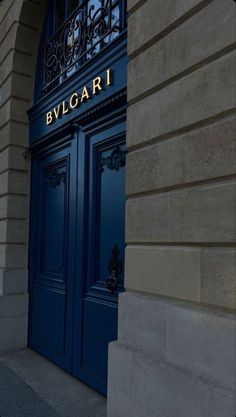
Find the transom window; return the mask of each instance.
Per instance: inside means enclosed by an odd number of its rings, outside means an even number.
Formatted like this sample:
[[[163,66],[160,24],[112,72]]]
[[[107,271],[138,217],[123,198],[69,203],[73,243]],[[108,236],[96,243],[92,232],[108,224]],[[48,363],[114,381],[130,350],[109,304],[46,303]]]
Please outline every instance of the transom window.
[[[44,30],[43,39],[40,50],[40,96],[44,95],[60,84],[74,73],[82,68],[85,64],[117,38],[125,28],[126,24],[125,18],[126,0],[75,0],[59,1],[51,0],[49,3],[49,9]]]

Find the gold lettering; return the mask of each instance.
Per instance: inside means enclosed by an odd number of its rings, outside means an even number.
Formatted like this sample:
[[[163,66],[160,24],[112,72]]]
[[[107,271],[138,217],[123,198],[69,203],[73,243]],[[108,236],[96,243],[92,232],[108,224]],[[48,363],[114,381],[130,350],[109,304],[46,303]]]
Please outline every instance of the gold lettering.
[[[86,86],[84,86],[83,89],[81,97],[81,100],[79,101],[83,102],[84,98],[87,99],[89,99],[90,95],[89,97],[89,93],[88,90]]]
[[[62,105],[63,107],[62,106],[63,110],[63,114],[69,113],[68,112],[69,110],[67,106],[66,108],[66,103],[67,105],[66,101],[63,101]]]
[[[54,108],[54,114],[56,119],[58,119],[60,112],[60,106],[61,108],[60,104],[56,107],[58,108]]]
[[[78,106],[79,98],[77,93],[73,93],[71,97],[70,96],[70,100],[69,104],[71,109],[72,109]]]
[[[112,74],[111,69],[108,69],[106,72],[107,76],[107,80],[106,85],[108,86],[112,84]]]
[[[102,80],[101,77],[98,77],[94,79],[93,82],[93,94],[95,95],[98,91],[102,90],[102,88],[101,84]]]
[[[52,113],[50,110],[46,115],[46,121],[47,125],[51,124],[53,120]]]

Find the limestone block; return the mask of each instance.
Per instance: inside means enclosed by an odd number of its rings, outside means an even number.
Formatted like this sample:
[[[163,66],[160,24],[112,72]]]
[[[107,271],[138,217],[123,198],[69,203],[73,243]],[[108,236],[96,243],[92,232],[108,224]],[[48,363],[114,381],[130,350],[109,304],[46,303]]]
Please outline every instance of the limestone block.
[[[138,4],[141,3],[140,0],[128,0],[127,9],[129,11],[133,11],[130,9],[134,9],[132,8],[137,7]]]
[[[8,172],[3,172],[5,173],[0,174],[0,195],[5,194],[8,192],[8,174],[9,176]]]
[[[23,316],[27,314],[28,312],[28,294],[20,294],[15,295],[6,295],[0,296],[0,320],[4,317],[8,317]]]
[[[0,194],[11,193],[22,195],[27,195],[29,192],[29,174],[25,172],[17,171],[8,171],[1,174],[0,175]]]
[[[0,174],[8,169],[9,161],[9,151],[6,149],[2,150],[4,151],[0,151]]]
[[[154,417],[158,416],[165,417],[207,417],[207,412],[208,400],[207,396],[208,392],[206,383],[198,378],[164,362],[158,362],[145,352],[137,351],[132,347],[127,346],[117,342],[113,342],[109,346],[108,396],[108,417]]]
[[[166,304],[159,302],[156,298],[148,297],[127,291],[119,295],[119,307],[118,312],[119,316],[118,321],[118,335],[119,341],[145,351],[155,357],[163,358],[165,354],[166,338]]]
[[[24,243],[27,239],[27,224],[25,220],[8,219],[6,220],[0,220],[0,243]]]
[[[6,148],[2,151],[0,151],[0,172],[2,172],[8,169],[25,171],[27,172],[29,168],[29,162],[24,156],[25,149],[20,147],[13,146],[9,146],[11,147]]]
[[[9,99],[8,101],[4,103],[5,104],[1,107],[0,116],[0,130],[4,124],[5,125],[10,119],[11,109],[11,102]]]
[[[219,385],[223,386],[232,391],[236,388],[236,340],[235,336],[236,332],[236,323],[234,314],[222,314],[209,310],[198,310],[171,305],[167,313],[167,339],[166,350],[167,360],[196,374],[202,377],[206,377],[211,381],[216,381]]]
[[[21,51],[16,51],[14,52],[14,56],[13,67],[14,71],[19,72],[26,75],[27,76],[32,76],[32,74],[34,78],[34,69],[35,57],[29,56],[20,52]]]
[[[0,354],[8,352],[15,351],[26,348],[27,346],[28,321],[28,316],[23,316],[19,317],[9,317],[0,319]]]
[[[128,195],[136,193],[156,190],[162,188],[199,181],[231,175],[235,174],[236,166],[235,162],[236,158],[236,121],[235,117],[231,117],[219,121],[213,124],[161,142],[151,146],[132,152],[127,155],[126,171],[126,191]]]
[[[30,106],[30,102],[19,100],[15,98],[11,98],[11,119],[15,121],[21,122],[28,123],[28,118],[27,111],[29,110]]]
[[[20,22],[35,28],[35,29],[40,31],[41,33],[41,30],[46,9],[46,1],[40,3],[40,2],[36,3],[32,2],[28,2],[24,1],[23,4],[21,11],[20,18]]]
[[[216,0],[201,10],[191,18],[186,21],[159,41],[132,60],[129,64],[128,75],[128,100],[133,100],[138,96],[145,93],[149,90],[156,88],[164,83],[168,80],[183,72],[228,46],[234,44],[235,40],[235,5],[232,1],[225,8],[225,0]]]
[[[31,28],[27,26],[20,24],[18,26],[17,36],[16,39],[15,48],[19,50],[20,51],[25,52],[29,54],[35,55],[38,46],[40,35],[40,33],[34,29]]]
[[[198,186],[175,191],[138,198],[134,198],[127,201],[126,210],[126,239],[127,243],[138,242],[211,242],[217,243],[230,242],[235,242],[235,220],[236,204],[235,193],[236,189],[234,181],[227,181],[227,182],[211,185]]]
[[[17,195],[7,195],[9,196],[0,197],[0,219],[3,218],[11,218],[28,219],[28,213],[29,211],[27,198],[25,196]]]
[[[12,68],[13,64],[14,50],[10,51],[3,61],[0,64],[0,86],[8,76],[11,68]],[[1,100],[0,103],[1,105]]]
[[[18,245],[12,244],[10,245],[6,244],[2,244],[1,247],[0,266],[0,267],[7,268],[22,268],[27,266],[27,249],[26,245]]]
[[[6,252],[6,265],[4,266],[11,268],[27,268],[28,256],[27,246],[24,244],[24,245],[20,244],[22,245],[7,245]],[[27,233],[25,233],[26,237],[24,243],[27,241]],[[25,226],[26,232],[28,231],[27,226],[26,224]]]
[[[17,51],[12,50],[5,58],[0,67],[0,85],[4,84],[3,83],[9,75],[9,72],[12,70],[16,72],[20,73],[26,76],[32,76],[34,69],[33,64],[34,66],[34,58],[35,57],[29,56],[19,51]]]
[[[10,144],[19,146],[26,147],[29,145],[29,131],[28,124],[13,122],[15,121],[9,121],[0,131],[0,150],[4,148],[8,145]]]
[[[24,101],[14,98],[11,97],[4,103],[1,109],[0,116],[0,128],[5,125],[5,124],[11,120],[21,123],[28,123],[28,119],[27,110],[28,110],[30,106],[30,102],[26,101]]]
[[[201,290],[201,300],[205,303],[229,308],[236,309],[236,250],[228,248],[214,248],[206,249],[208,248],[202,250],[202,267]]]
[[[13,24],[18,22],[19,20],[21,10],[22,6],[22,1],[15,1],[12,6],[8,8],[8,10],[1,22],[0,29],[0,43]]]
[[[195,125],[201,121],[220,114],[221,113],[235,108],[235,52],[232,52],[174,82],[170,85],[132,105],[128,109],[127,143],[128,147],[144,143],[151,140],[168,135],[172,132],[180,130],[189,126]]]
[[[22,294],[27,293],[28,283],[28,272],[25,268],[25,270],[21,269],[17,270],[18,269],[0,269],[0,286],[2,290],[1,292],[0,290],[0,295],[5,294],[5,295],[16,294]]]
[[[4,1],[3,3],[3,0],[0,8],[0,23],[2,23],[7,13],[12,6],[15,0],[10,0],[6,2]],[[22,0],[19,0],[19,2],[22,2]]]
[[[16,38],[18,26],[18,24],[16,21],[11,27],[11,28],[9,31],[2,40],[1,44],[0,42],[1,54],[1,60],[0,62],[5,58],[10,50],[14,49],[15,45]]]
[[[231,392],[218,388],[218,389],[213,390],[215,389],[209,391],[209,395],[208,402],[209,404],[208,417],[222,417],[235,416],[236,414],[236,408],[235,391]]]
[[[2,106],[12,95],[16,98],[21,98],[19,99],[27,101],[31,102],[33,98],[33,93],[34,87],[32,78],[30,78],[20,74],[17,74],[13,72],[2,85],[1,88],[1,102]]]
[[[201,266],[200,249],[188,247],[144,246],[138,246],[128,246],[126,250],[125,279],[125,284],[126,288],[145,292],[179,298],[199,302],[200,298]]]
[[[172,27],[177,26],[180,17],[182,21],[184,14],[188,17],[187,13],[194,12],[192,9],[202,3],[200,0],[177,0],[173,2],[173,0],[148,0],[129,17],[128,24],[128,54],[132,55],[144,45],[149,42],[154,38],[160,37]]]
[[[29,185],[30,180],[29,173],[25,172],[9,171],[8,180],[8,192],[11,193],[21,194],[28,195],[29,193]]]
[[[7,206],[8,202],[7,201],[7,197],[5,196],[1,197],[0,195],[0,219],[8,217],[7,216]]]

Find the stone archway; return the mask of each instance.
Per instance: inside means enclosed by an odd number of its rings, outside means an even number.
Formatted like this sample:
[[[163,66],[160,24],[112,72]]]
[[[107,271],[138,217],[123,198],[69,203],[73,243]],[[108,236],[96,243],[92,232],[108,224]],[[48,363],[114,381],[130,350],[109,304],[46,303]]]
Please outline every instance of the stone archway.
[[[0,354],[9,351],[13,351],[27,346],[28,307],[28,281],[27,274],[28,250],[29,187],[29,182],[30,161],[25,152],[28,146],[28,118],[27,111],[32,104],[33,100],[35,67],[39,40],[47,3],[47,0],[16,0],[10,1],[4,0],[0,6],[0,46],[1,50],[0,71],[0,203]]]

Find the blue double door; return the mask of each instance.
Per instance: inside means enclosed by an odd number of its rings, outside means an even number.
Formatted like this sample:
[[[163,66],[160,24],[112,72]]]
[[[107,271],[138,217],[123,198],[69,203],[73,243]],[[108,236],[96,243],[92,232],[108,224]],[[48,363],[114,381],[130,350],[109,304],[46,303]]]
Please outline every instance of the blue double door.
[[[30,235],[30,307],[29,346],[94,388],[106,396],[107,386],[108,343],[117,338],[117,311],[118,295],[123,289],[124,276],[125,168],[126,153],[125,148],[125,117],[116,117],[111,120],[88,125],[82,129],[78,127],[57,134],[46,143],[38,146],[32,154],[31,218]]]

